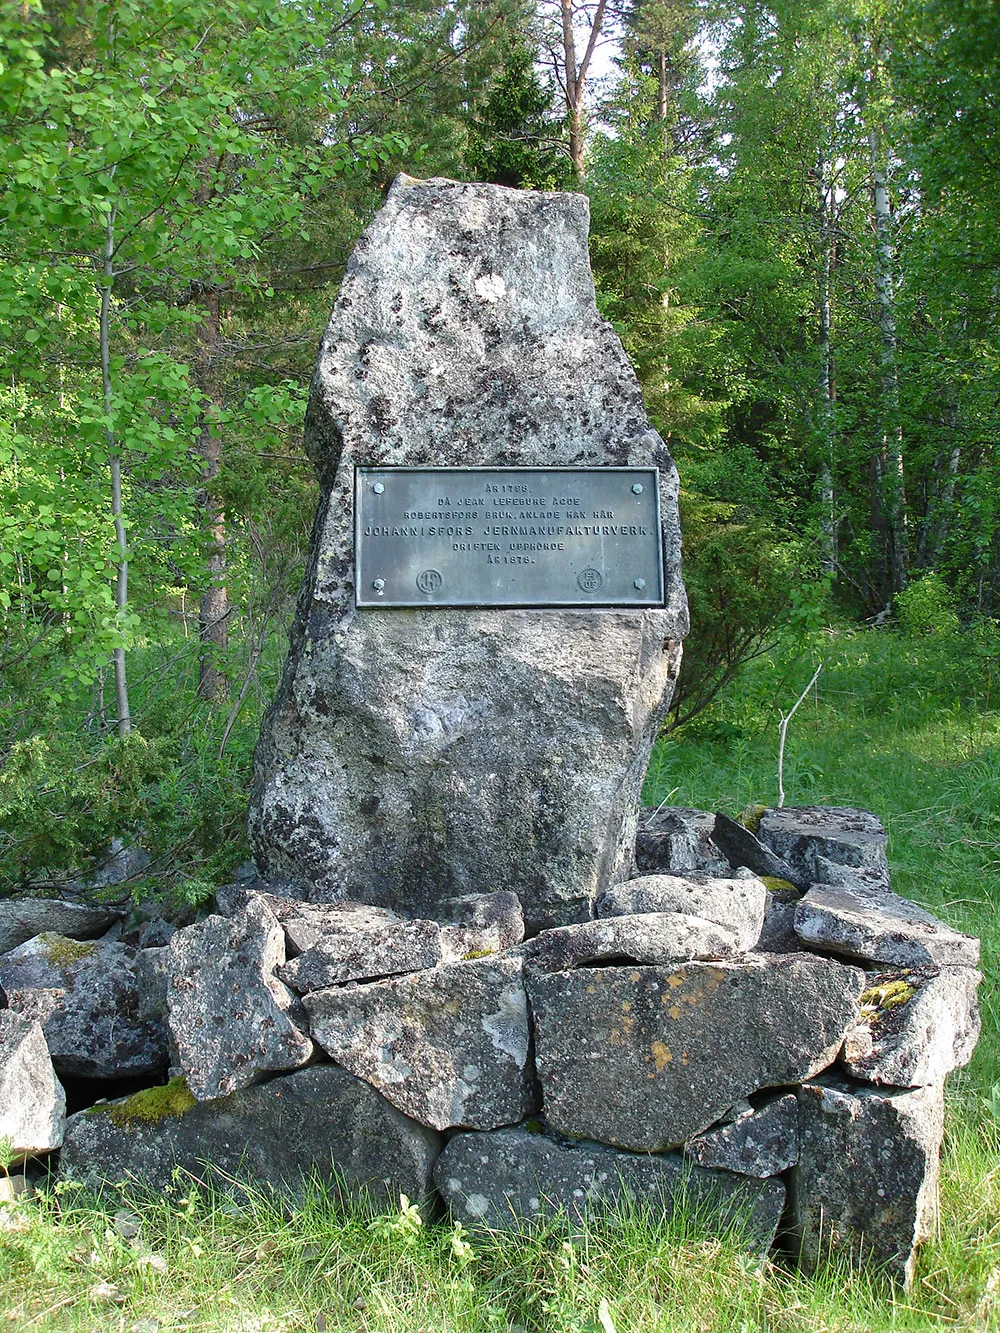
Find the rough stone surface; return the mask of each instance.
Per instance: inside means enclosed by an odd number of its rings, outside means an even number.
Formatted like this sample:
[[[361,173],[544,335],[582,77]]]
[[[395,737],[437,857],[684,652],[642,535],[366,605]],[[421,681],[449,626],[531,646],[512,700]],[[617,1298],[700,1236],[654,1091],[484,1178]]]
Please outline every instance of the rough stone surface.
[[[847,1030],[855,1023],[865,974],[829,959],[803,954],[768,958],[756,955],[737,963],[683,963],[674,967],[598,968],[529,976],[528,987],[535,1025],[536,1057],[547,1121],[557,1131],[631,1149],[654,1151],[678,1145],[712,1125],[735,1101],[760,1088],[793,1084],[824,1069],[835,1059]]]
[[[764,914],[764,921],[756,946],[757,951],[764,953],[787,953],[801,951],[801,943],[794,929],[795,910],[798,902],[798,894],[791,898],[785,898],[769,892]]]
[[[142,875],[150,864],[151,859],[148,852],[137,846],[126,846],[121,838],[113,838],[103,854],[97,858],[93,866],[84,874],[70,881],[67,887],[70,891],[84,892],[115,886]]]
[[[981,1031],[976,992],[982,976],[972,968],[948,967],[943,969],[925,968],[869,975],[867,988],[861,999],[862,1022],[848,1033],[840,1061],[853,1077],[877,1084],[904,1087],[940,1083],[951,1070],[969,1063]]]
[[[488,1129],[520,1121],[537,1106],[530,1052],[530,1031],[520,958],[485,958],[475,961],[446,964],[432,970],[377,983],[312,992],[304,998],[314,1036],[335,1061],[372,1084],[407,1115],[438,1130],[453,1126]]]
[[[737,935],[743,951],[754,947],[758,942],[763,924],[768,894],[764,884],[758,878],[721,878],[705,876],[647,875],[613,886],[597,902],[597,915],[604,918],[633,913],[679,912],[717,923]]]
[[[404,919],[395,912],[352,901],[344,901],[334,904],[315,904],[269,891],[260,886],[267,882],[258,880],[242,884],[228,885],[217,891],[216,900],[222,915],[233,916],[252,901],[260,900],[284,928],[287,956],[292,957],[314,947],[325,935],[342,935],[352,931],[373,932],[384,926],[391,926]]]
[[[774,1238],[786,1197],[782,1181],[750,1182],[734,1176],[700,1169],[674,1153],[655,1156],[626,1153],[593,1143],[565,1144],[518,1126],[489,1133],[463,1133],[451,1137],[435,1168],[435,1184],[452,1211],[464,1224],[496,1230],[518,1230],[525,1224],[561,1213],[574,1220],[631,1200],[650,1207],[660,1216],[669,1215],[677,1200],[706,1227],[740,1227],[753,1248],[767,1248]]]
[[[715,816],[713,839],[726,855],[733,866],[745,866],[756,875],[766,878],[775,878],[788,881],[801,889],[806,889],[811,881],[809,877],[801,874],[782,858],[760,841],[754,833],[726,815],[720,813]]]
[[[194,1096],[200,1101],[213,1100],[259,1081],[271,1072],[297,1068],[307,1063],[315,1048],[304,1030],[297,998],[273,973],[285,960],[284,934],[273,914],[260,899],[254,899],[232,918],[213,916],[177,932],[167,946],[170,972],[167,993],[170,1031],[180,1067]]]
[[[979,940],[952,929],[924,909],[886,889],[872,888],[869,883],[859,878],[855,883],[838,886],[814,885],[797,905],[794,921],[796,933],[807,946],[865,961],[907,967],[931,964],[975,967],[979,960]]]
[[[637,869],[652,874],[696,872],[725,877],[730,874],[730,863],[712,839],[716,815],[712,812],[678,807],[643,807],[636,838],[635,858]]]
[[[0,983],[7,992],[10,1006],[41,1022],[53,1063],[59,1074],[93,1078],[135,1077],[165,1070],[168,1062],[167,1034],[147,986],[136,949],[116,942],[100,940],[80,942],[55,934],[41,934],[0,957]]]
[[[368,1085],[341,1068],[327,1065],[311,1067],[211,1102],[192,1104],[189,1098],[178,1098],[180,1113],[157,1113],[146,1093],[124,1101],[102,1104],[69,1118],[60,1167],[66,1177],[92,1185],[136,1180],[159,1190],[170,1185],[175,1165],[199,1179],[213,1178],[225,1189],[227,1176],[250,1180],[284,1195],[298,1196],[311,1177],[339,1181],[350,1196],[370,1191],[376,1203],[397,1205],[400,1193],[419,1200],[430,1192],[432,1167],[442,1142],[437,1134],[408,1120]]]
[[[557,971],[599,963],[618,963],[657,964],[691,959],[714,960],[737,958],[749,948],[736,932],[704,919],[679,912],[652,912],[593,921],[543,931],[525,946],[524,953],[534,967],[547,971]]]
[[[400,177],[352,256],[319,356],[306,423],[306,446],[318,469],[323,491],[304,591],[279,696],[264,726],[256,757],[248,830],[262,873],[296,879],[315,900],[352,896],[437,919],[443,898],[516,889],[532,927],[587,920],[594,895],[630,872],[639,796],[652,743],[671,695],[688,618],[680,578],[676,470],[646,415],[636,377],[613,330],[598,316],[587,252],[587,203],[585,197]],[[666,606],[647,610],[355,609],[353,592],[353,468],[372,465],[659,466],[665,550]]]
[[[702,1166],[764,1178],[779,1174],[795,1164],[799,1155],[798,1099],[795,1093],[786,1093],[766,1102],[758,1108],[752,1108],[732,1121],[691,1140],[684,1146],[684,1154]]]
[[[55,1073],[41,1025],[36,1021],[8,1009],[0,1012],[0,1140],[9,1139],[14,1162],[58,1148],[62,1144],[66,1105],[64,1091]]]
[[[418,920],[378,924],[368,928],[357,929],[347,925],[336,933],[325,934],[311,947],[278,969],[279,976],[290,986],[301,994],[351,981],[365,981],[412,972],[434,966],[442,960],[441,927],[435,922]]]
[[[831,863],[871,872],[888,884],[889,872],[886,854],[887,835],[881,821],[874,815],[864,810],[842,807],[811,806],[764,810],[756,833],[761,843],[787,862],[804,881],[825,882],[824,863]]]
[[[444,926],[440,932],[443,961],[458,961],[471,954],[484,953],[499,953],[518,945],[524,938],[524,919],[520,901],[515,893],[506,891],[485,895],[471,895],[444,901],[441,906],[442,918],[451,924]]]
[[[96,907],[55,899],[0,900],[0,956],[37,935],[44,933],[57,934],[78,940],[95,939],[121,918],[121,913],[112,909]]]
[[[883,1265],[895,1279],[905,1284],[912,1280],[917,1245],[931,1234],[936,1212],[940,1146],[943,1132],[943,1087],[936,1085],[905,1092],[878,1089],[826,1079],[804,1086],[799,1093],[801,1142],[799,1165],[791,1171],[790,1205],[801,1263],[809,1270],[830,1252],[845,1254],[854,1262]]]

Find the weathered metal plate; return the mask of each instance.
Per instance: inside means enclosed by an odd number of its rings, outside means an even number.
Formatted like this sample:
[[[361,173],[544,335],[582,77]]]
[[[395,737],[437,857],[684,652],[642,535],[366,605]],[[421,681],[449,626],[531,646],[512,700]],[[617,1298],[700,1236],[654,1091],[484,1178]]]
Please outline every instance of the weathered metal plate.
[[[656,468],[453,468],[361,467],[355,473],[356,600],[359,606],[404,607],[637,607],[662,605],[664,596],[658,477]]]

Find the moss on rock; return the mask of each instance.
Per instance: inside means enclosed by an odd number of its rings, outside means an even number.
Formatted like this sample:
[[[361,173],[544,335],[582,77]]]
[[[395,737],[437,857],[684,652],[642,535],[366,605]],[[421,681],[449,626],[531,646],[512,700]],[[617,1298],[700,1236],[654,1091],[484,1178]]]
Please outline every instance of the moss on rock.
[[[123,1101],[93,1108],[90,1114],[105,1114],[118,1128],[133,1128],[171,1118],[178,1118],[196,1107],[197,1102],[183,1077],[175,1077],[166,1084],[141,1090]]]
[[[58,967],[67,966],[95,953],[98,945],[94,942],[80,942],[61,935],[46,932],[40,936],[48,963]]]

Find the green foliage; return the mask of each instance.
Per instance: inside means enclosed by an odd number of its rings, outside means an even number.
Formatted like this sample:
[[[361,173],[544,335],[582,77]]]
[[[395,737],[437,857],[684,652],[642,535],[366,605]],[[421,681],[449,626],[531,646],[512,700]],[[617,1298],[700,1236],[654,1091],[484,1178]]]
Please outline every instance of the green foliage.
[[[908,585],[894,600],[893,607],[902,630],[907,634],[953,633],[958,629],[959,623],[955,597],[939,574],[931,571]]]
[[[510,187],[551,189],[566,188],[568,181],[567,161],[558,148],[561,128],[553,113],[553,91],[543,85],[535,67],[536,59],[533,49],[523,40],[516,40],[504,55],[499,69],[490,77],[475,114],[464,158],[469,174],[474,178]]]

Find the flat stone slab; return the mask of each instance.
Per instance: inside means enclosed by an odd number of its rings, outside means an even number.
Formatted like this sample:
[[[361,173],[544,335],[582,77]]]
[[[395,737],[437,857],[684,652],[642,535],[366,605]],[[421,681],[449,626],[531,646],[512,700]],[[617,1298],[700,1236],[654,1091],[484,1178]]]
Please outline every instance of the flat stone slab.
[[[695,1224],[711,1231],[738,1229],[744,1242],[755,1249],[768,1249],[774,1238],[785,1202],[785,1186],[780,1180],[751,1182],[730,1174],[701,1170],[674,1153],[652,1156],[622,1152],[592,1143],[567,1144],[517,1126],[488,1133],[460,1133],[450,1138],[435,1168],[435,1185],[455,1216],[467,1226],[499,1231],[514,1231],[561,1216],[574,1221],[620,1207],[628,1201],[650,1208],[657,1217],[669,1217],[678,1203]]]
[[[169,1060],[166,1030],[140,961],[140,950],[107,940],[76,941],[57,934],[37,935],[0,958],[0,985],[7,993],[10,1007],[41,1022],[52,1061],[59,1074],[90,1078],[136,1077],[165,1071]]]
[[[533,966],[546,971],[559,971],[601,963],[661,964],[673,961],[735,959],[749,948],[737,932],[703,919],[678,912],[652,912],[638,915],[619,916],[543,931],[524,946],[523,953]]]
[[[794,920],[795,931],[806,946],[866,962],[912,967],[930,964],[976,967],[980,952],[979,940],[955,930],[924,909],[886,889],[872,887],[860,878],[851,885],[814,885],[797,904]]]
[[[659,874],[641,876],[611,887],[598,900],[595,908],[600,918],[616,917],[632,913],[682,913],[719,924],[738,937],[741,952],[753,948],[757,943],[763,926],[768,892],[762,881],[756,877],[736,878],[729,876],[722,878],[696,874],[686,876]]]
[[[63,1140],[66,1101],[63,1088],[55,1073],[40,1022],[9,1010],[0,1010],[0,1139],[9,1141],[13,1164],[59,1148]]]
[[[167,989],[168,1024],[179,1064],[192,1094],[200,1101],[213,1100],[262,1080],[267,1074],[301,1067],[311,1059],[315,1049],[307,1034],[298,999],[274,973],[286,959],[282,927],[261,899],[253,898],[230,919],[213,915],[176,933],[167,947],[168,982]]]
[[[351,981],[368,981],[430,968],[442,961],[441,927],[435,921],[410,921],[388,922],[362,928],[346,927],[336,933],[323,934],[314,945],[279,968],[278,975],[297,992],[302,994]]]
[[[434,969],[376,983],[316,991],[303,997],[314,1037],[335,1061],[374,1086],[405,1114],[438,1130],[450,1127],[491,1128],[520,1121],[537,1107],[530,1051],[531,1037],[520,957],[489,958],[443,965]]]
[[[824,865],[831,863],[869,872],[875,875],[888,887],[889,873],[886,851],[888,838],[882,822],[871,812],[847,807],[808,806],[765,810],[761,816],[757,831],[759,841],[790,865],[799,877],[810,882],[825,882]]]
[[[735,1172],[761,1178],[777,1175],[795,1164],[799,1156],[799,1120],[798,1099],[794,1092],[775,1097],[758,1108],[751,1107],[730,1123],[712,1129],[684,1144],[684,1154],[703,1167]]]
[[[474,894],[443,901],[440,906],[441,919],[449,924],[442,926],[441,939],[443,961],[460,961],[479,954],[501,953],[518,945],[524,938],[525,929],[523,911],[518,897],[513,891],[502,891],[490,894]]]
[[[727,859],[712,840],[715,821],[714,812],[678,807],[644,807],[641,811],[636,839],[635,860],[638,870],[645,873],[668,874],[699,872],[727,877],[732,869]]]
[[[933,968],[925,967],[869,975],[869,983],[861,998],[861,1022],[848,1033],[841,1056],[841,1064],[853,1077],[880,1085],[904,1087],[941,1083],[949,1072],[970,1062],[981,1031],[976,991],[983,977],[972,968],[958,967]]]
[[[217,893],[216,898],[222,916],[232,916],[254,900],[261,900],[285,931],[286,954],[290,958],[313,947],[327,934],[339,935],[353,930],[372,931],[383,925],[391,925],[404,920],[398,913],[349,900],[336,903],[311,903],[302,899],[289,897],[256,887],[261,881],[223,886]]]
[[[336,1066],[322,1065],[292,1073],[213,1101],[197,1103],[181,1078],[121,1101],[100,1104],[69,1118],[61,1162],[61,1175],[91,1186],[136,1181],[158,1190],[171,1186],[175,1168],[224,1189],[232,1188],[229,1178],[250,1182],[286,1197],[299,1198],[313,1178],[344,1188],[349,1197],[369,1197],[377,1206],[397,1205],[401,1193],[416,1201],[431,1193],[431,1169],[442,1144],[438,1134],[407,1119],[363,1081]]]
[[[688,619],[680,576],[676,470],[644,409],[640,387],[615,332],[598,314],[587,248],[588,210],[586,197],[400,176],[352,255],[319,355],[305,426],[305,444],[319,471],[323,497],[282,689],[258,742],[247,830],[262,874],[301,882],[312,899],[354,897],[439,921],[441,901],[465,894],[517,890],[531,929],[589,919],[593,896],[631,870],[641,789],[652,746],[671,696]],[[666,605],[595,614],[588,605],[566,609],[468,609],[428,604],[406,612],[354,603],[354,487],[356,466],[659,468]],[[490,543],[501,561],[557,561],[510,496],[467,493],[440,496],[443,521],[467,526],[467,564],[490,579]],[[546,488],[545,527],[582,522],[575,493]]]
[[[114,909],[92,906],[56,899],[10,899],[0,901],[0,956],[37,935],[44,933],[54,934],[77,940],[90,940],[100,936],[122,917],[122,913]]]
[[[796,1083],[831,1065],[858,1013],[858,999],[865,985],[865,973],[828,959],[803,954],[771,957],[751,956],[743,962],[684,963],[671,967],[609,967],[528,976],[528,991],[535,1023],[536,1057],[547,1122],[558,1132],[640,1151],[657,1151],[676,1146],[709,1128],[738,1100],[759,1089]]]
[[[936,1215],[940,1149],[943,1132],[943,1084],[907,1091],[883,1090],[828,1078],[804,1086],[799,1092],[801,1144],[799,1164],[791,1172],[789,1204],[796,1237],[799,1262],[809,1271],[830,1254],[847,1256],[853,1263],[882,1266],[894,1279],[907,1286],[912,1281],[918,1244],[932,1234]]]
[[[715,816],[713,839],[734,867],[744,866],[759,877],[785,880],[804,890],[808,887],[812,877],[799,872],[788,862],[762,843],[754,833],[726,815],[720,813]]]

